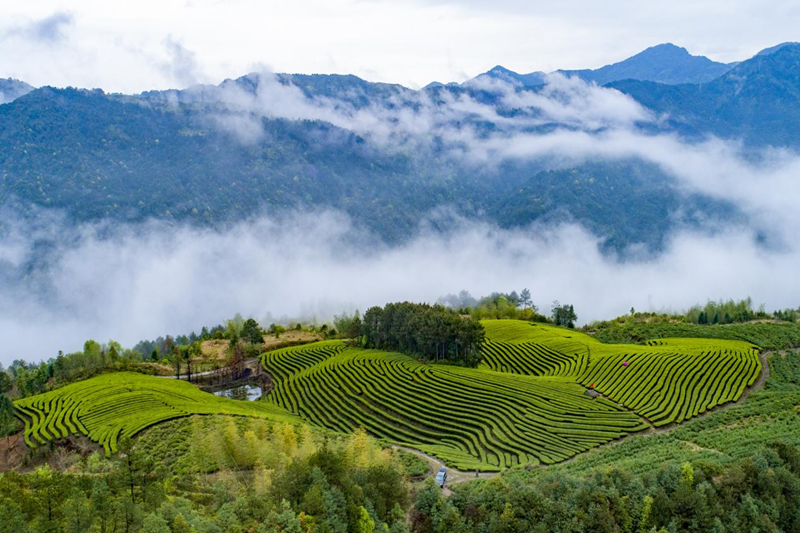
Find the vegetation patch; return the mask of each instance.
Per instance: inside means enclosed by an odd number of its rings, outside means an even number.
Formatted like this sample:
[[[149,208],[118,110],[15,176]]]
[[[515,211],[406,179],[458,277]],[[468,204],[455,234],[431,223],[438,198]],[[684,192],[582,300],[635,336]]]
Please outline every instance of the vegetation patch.
[[[584,395],[584,386],[555,379],[537,379],[505,373],[447,365],[423,364],[404,354],[348,348],[342,343],[329,342],[264,354],[263,364],[274,379],[274,388],[267,400],[317,425],[344,432],[363,427],[372,435],[434,454],[450,464],[465,469],[494,470],[521,464],[553,463],[645,427],[636,415],[604,399],[592,400]]]
[[[753,385],[761,370],[757,347],[747,342],[727,340],[678,338],[648,341],[645,346],[605,344],[583,333],[545,325],[517,321],[483,321],[489,340],[484,364],[491,369],[530,375],[549,375],[573,378],[579,383],[632,410],[657,426],[683,421],[724,403],[737,400],[748,386]]]
[[[642,345],[601,343],[591,336],[576,330],[517,320],[487,320],[477,325],[485,335],[482,360],[476,369],[463,366],[461,341],[457,334],[450,349],[444,341],[431,347],[447,363],[434,365],[417,360],[414,355],[353,347],[340,340],[324,341],[261,353],[261,363],[272,378],[272,389],[261,402],[234,402],[202,392],[189,383],[128,373],[107,374],[14,402],[17,415],[25,424],[25,442],[32,446],[81,432],[102,445],[108,454],[115,452],[119,441],[157,423],[196,414],[227,414],[286,421],[304,420],[319,427],[347,434],[362,428],[373,436],[432,454],[461,469],[489,471],[524,465],[553,464],[645,428],[688,420],[715,407],[740,398],[745,388],[753,384],[762,369],[756,345],[736,340],[659,338]],[[437,318],[436,310],[396,306],[391,312],[410,312],[424,326],[427,319]],[[387,323],[370,319],[369,332],[380,335]],[[452,319],[452,327],[474,322],[450,313],[439,313]],[[355,341],[365,344],[366,335]]]
[[[201,391],[191,384],[178,380],[151,377],[133,373],[123,372],[103,375],[69,385],[53,391],[15,401],[16,414],[25,424],[24,438],[27,445],[33,446],[66,437],[72,433],[80,433],[103,446],[107,454],[116,452],[120,439],[132,436],[157,423],[194,414],[228,414],[291,421],[297,419],[281,408],[265,402],[245,402],[229,400]]]

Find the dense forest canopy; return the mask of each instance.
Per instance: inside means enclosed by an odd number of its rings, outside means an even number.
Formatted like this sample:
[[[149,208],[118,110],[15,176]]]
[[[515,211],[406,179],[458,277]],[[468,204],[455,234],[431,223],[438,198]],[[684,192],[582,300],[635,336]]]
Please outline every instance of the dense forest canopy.
[[[448,361],[474,367],[480,363],[485,333],[480,322],[443,307],[404,302],[369,308],[364,314],[360,331],[362,344],[366,347],[418,355],[434,362]]]

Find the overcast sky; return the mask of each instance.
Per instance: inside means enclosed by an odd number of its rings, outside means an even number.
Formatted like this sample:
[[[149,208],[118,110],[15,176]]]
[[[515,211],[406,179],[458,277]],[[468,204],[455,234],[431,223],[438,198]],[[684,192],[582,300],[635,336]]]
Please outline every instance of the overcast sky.
[[[417,88],[431,81],[462,81],[499,64],[521,72],[567,68],[593,68],[622,59],[656,43],[671,42],[721,62],[741,60],[770,45],[799,38],[800,4],[795,0],[703,0],[660,2],[625,0],[563,0],[559,2],[532,2],[524,0],[459,1],[421,0],[296,0],[279,2],[259,0],[141,0],[134,2],[99,0],[34,0],[27,2],[0,2],[0,77],[14,77],[36,85],[95,87],[117,92],[137,92],[153,88],[183,87],[196,82],[214,82],[266,67],[281,72],[320,73],[352,73],[369,80],[394,82]]]

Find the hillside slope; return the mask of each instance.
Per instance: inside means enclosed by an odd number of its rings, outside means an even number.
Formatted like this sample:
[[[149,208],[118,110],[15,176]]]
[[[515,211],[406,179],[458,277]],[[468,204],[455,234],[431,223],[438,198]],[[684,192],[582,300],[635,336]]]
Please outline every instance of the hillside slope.
[[[191,91],[183,91],[185,102],[176,108],[167,106],[165,94],[147,96],[154,103],[92,91],[43,88],[0,107],[0,204],[14,200],[47,208],[62,208],[75,221],[97,220],[140,221],[153,218],[216,226],[264,213],[272,215],[287,209],[328,208],[343,211],[390,243],[414,236],[420,221],[437,208],[452,207],[462,216],[484,218],[506,227],[520,227],[537,220],[578,221],[608,240],[615,249],[642,242],[656,248],[675,225],[691,223],[695,211],[707,218],[729,218],[731,211],[719,202],[696,195],[681,195],[670,177],[643,162],[595,163],[549,173],[540,161],[510,161],[498,166],[475,166],[440,151],[385,150],[349,131],[321,121],[270,119],[256,120],[264,135],[246,143],[220,125],[220,121],[242,118],[192,100]],[[310,84],[305,90],[335,93],[352,80],[302,80]],[[394,86],[364,91],[394,92]],[[672,218],[672,213],[686,214],[683,220]],[[352,93],[351,98],[360,102],[359,93]]]
[[[628,80],[611,83],[609,86],[630,95],[645,106],[668,117],[671,125],[677,131],[694,136],[715,135],[722,138],[739,138],[749,145],[798,146],[798,125],[800,121],[800,44],[787,44],[767,54],[759,55],[741,63],[720,77],[708,83],[700,84],[666,85],[652,82]]]

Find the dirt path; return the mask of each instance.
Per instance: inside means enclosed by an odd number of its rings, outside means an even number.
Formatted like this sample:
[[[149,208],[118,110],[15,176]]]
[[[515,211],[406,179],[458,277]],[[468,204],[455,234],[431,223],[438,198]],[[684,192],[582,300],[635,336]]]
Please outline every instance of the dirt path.
[[[429,464],[430,468],[429,476],[434,476],[441,466],[447,467],[447,480],[443,492],[446,496],[452,493],[447,486],[477,479],[486,479],[496,476],[499,472],[480,472],[477,477],[475,471],[465,471],[456,469],[445,465],[442,461],[435,457],[424,453],[416,449],[404,446],[396,445],[392,445],[393,449],[401,450],[416,455],[424,460]]]

